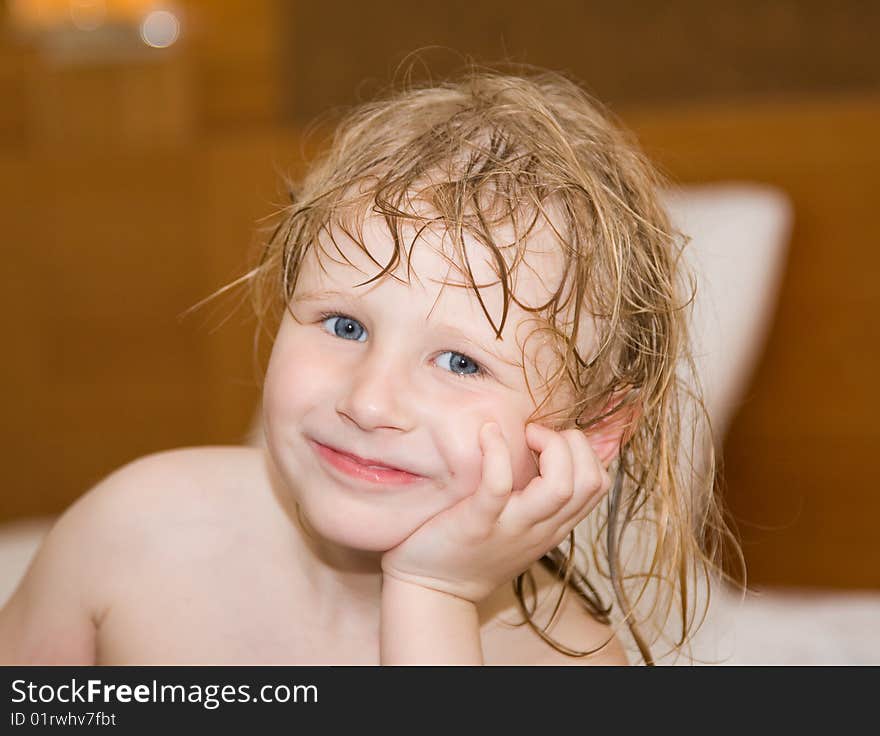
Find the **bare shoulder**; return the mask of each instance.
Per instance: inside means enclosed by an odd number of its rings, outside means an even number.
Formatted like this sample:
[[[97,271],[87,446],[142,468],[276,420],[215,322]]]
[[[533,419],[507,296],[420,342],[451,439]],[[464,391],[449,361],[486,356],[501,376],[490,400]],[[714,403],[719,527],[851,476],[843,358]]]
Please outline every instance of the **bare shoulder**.
[[[204,446],[172,449],[142,457],[116,471],[89,492],[82,502],[92,507],[106,544],[118,549],[120,563],[129,570],[143,560],[157,560],[156,554],[166,558],[173,554],[182,561],[189,557],[215,555],[238,540],[246,530],[265,525],[256,521],[268,505],[259,501],[266,496],[265,468],[260,449],[234,446]]]
[[[206,495],[216,500],[227,492],[248,483],[249,473],[257,469],[261,450],[240,446],[202,446],[171,449],[144,456],[116,470],[89,492],[93,494],[106,497],[106,501],[135,502],[145,510],[172,502],[179,508],[181,504],[201,502]]]
[[[499,590],[487,604],[485,614],[492,621],[484,628],[483,645],[486,664],[513,665],[570,666],[624,666],[629,664],[626,652],[613,627],[596,620],[571,590],[566,590],[559,611],[554,619],[553,614],[562,584],[539,564],[535,564],[532,569],[537,589],[537,607],[531,618],[540,629],[547,625],[545,635],[563,647],[574,652],[595,651],[587,656],[577,657],[557,650],[527,623],[510,585]]]
[[[95,497],[89,502],[116,518],[124,517],[132,532],[148,533],[158,527],[166,537],[180,527],[204,526],[204,522],[230,522],[230,516],[239,512],[242,506],[254,503],[254,486],[265,487],[265,470],[260,449],[238,446],[203,446],[172,449],[144,456],[115,471],[86,494]]]
[[[236,493],[230,489],[239,478],[245,478],[259,467],[250,448],[178,448],[142,457],[115,470],[82,495],[59,517],[42,543],[20,583],[0,613],[0,660],[7,663],[88,664],[94,663],[97,632],[102,619],[120,591],[157,549],[174,552],[175,546],[199,544],[217,521],[234,519]]]

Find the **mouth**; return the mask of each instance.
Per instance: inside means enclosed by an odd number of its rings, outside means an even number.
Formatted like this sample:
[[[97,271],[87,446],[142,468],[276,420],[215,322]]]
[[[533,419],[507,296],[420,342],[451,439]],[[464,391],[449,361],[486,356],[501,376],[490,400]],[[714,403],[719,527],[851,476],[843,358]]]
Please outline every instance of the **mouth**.
[[[373,460],[360,457],[317,442],[313,440],[309,441],[316,453],[324,462],[335,470],[352,477],[378,484],[391,485],[404,485],[424,480],[424,476],[415,474],[379,463]]]

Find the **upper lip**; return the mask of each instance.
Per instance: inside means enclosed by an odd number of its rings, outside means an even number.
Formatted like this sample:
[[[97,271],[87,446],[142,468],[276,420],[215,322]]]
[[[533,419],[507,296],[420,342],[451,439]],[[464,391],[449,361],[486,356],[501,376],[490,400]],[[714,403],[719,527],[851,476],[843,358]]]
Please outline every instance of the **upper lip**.
[[[412,471],[389,464],[381,460],[376,459],[366,458],[328,444],[318,442],[333,451],[351,458],[360,464],[367,466],[376,466],[392,470],[409,473],[413,475],[420,475]]]

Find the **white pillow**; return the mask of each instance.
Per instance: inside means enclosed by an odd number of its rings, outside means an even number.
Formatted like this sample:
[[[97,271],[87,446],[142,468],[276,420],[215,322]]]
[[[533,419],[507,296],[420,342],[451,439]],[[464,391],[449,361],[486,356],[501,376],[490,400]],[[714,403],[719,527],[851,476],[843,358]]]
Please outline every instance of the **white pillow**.
[[[792,219],[792,206],[786,196],[777,189],[757,184],[727,183],[669,190],[663,196],[673,224],[691,238],[684,255],[697,276],[697,292],[692,313],[692,326],[698,372],[717,442],[723,437],[762,350],[772,319],[785,264]]]

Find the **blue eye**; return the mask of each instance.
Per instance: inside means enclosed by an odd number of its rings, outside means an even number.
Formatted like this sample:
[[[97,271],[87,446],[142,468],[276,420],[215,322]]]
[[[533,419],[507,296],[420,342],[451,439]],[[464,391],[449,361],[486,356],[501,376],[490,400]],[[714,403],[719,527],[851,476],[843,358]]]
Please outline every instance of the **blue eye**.
[[[336,313],[322,313],[320,317],[323,325],[329,333],[343,339],[364,342],[366,338],[366,331],[359,321],[345,315]],[[481,365],[464,354],[453,351],[445,351],[438,356],[438,364],[443,365],[453,374],[461,376],[472,376],[476,378],[486,377],[486,372]],[[449,355],[448,359],[439,360]]]
[[[360,339],[366,336],[366,332],[357,320],[341,315],[336,314],[332,315],[322,315],[323,324],[331,323],[330,329],[335,336],[345,339],[353,339],[357,341],[364,341]]]
[[[448,351],[441,354],[438,358],[442,358],[447,355],[451,358],[447,360],[438,361],[448,366],[453,373],[464,376],[468,375],[481,376],[483,372],[479,364],[463,354],[452,351]]]

